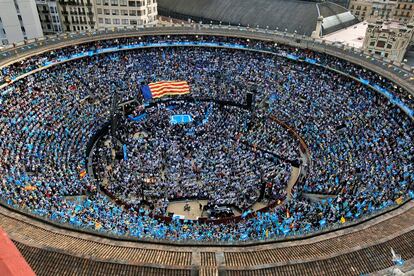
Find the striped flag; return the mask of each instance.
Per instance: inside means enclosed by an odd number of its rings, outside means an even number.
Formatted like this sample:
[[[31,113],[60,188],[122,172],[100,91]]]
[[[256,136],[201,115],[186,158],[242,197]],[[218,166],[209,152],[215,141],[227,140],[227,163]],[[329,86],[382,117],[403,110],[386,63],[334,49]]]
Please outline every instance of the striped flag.
[[[160,82],[151,83],[147,86],[149,86],[152,96],[152,98],[160,98],[164,96],[171,95],[178,95],[189,94],[190,92],[190,88],[187,82],[185,81],[162,81]]]

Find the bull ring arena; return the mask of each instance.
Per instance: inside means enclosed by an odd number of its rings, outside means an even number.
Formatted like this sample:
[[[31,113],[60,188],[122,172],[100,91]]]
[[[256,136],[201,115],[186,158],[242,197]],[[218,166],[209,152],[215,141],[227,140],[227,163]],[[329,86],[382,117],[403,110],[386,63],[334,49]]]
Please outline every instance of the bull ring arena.
[[[382,275],[394,273],[396,258],[405,262],[397,269],[407,275],[414,270],[414,77],[412,69],[364,54],[354,49],[335,45],[298,35],[256,28],[193,24],[188,26],[158,27],[99,31],[92,33],[73,33],[36,40],[0,52],[1,80],[1,177],[0,226],[7,234],[35,273],[39,275]]]

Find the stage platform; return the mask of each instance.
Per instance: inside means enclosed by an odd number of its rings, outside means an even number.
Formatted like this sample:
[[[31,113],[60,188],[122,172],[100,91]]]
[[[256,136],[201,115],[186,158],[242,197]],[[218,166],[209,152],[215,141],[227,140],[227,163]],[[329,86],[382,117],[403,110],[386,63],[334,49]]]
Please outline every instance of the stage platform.
[[[192,122],[193,120],[192,116],[187,114],[182,114],[180,115],[172,115],[170,120],[171,124],[184,124]]]

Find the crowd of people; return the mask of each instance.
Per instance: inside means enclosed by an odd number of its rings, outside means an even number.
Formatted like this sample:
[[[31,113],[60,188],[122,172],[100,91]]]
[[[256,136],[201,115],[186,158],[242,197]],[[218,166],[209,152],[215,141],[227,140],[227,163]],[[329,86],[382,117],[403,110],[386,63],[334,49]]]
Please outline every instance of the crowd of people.
[[[345,223],[414,197],[414,122],[401,110],[375,91],[336,72],[304,62],[296,62],[277,55],[242,50],[194,47],[162,47],[96,55],[59,64],[30,75],[7,86],[0,91],[0,150],[3,156],[0,167],[2,182],[0,192],[3,201],[16,208],[22,208],[50,220],[107,233],[152,239],[214,241],[225,242],[275,238],[279,236],[316,231],[329,225]],[[186,111],[198,122],[202,121],[211,104],[180,104],[177,109],[169,109],[165,106],[146,110],[148,114],[141,122],[125,119],[119,133],[120,139],[127,144],[127,160],[118,160],[115,166],[105,145],[100,145],[94,157],[102,161],[101,175],[109,169],[104,164],[112,165],[111,177],[117,181],[98,183],[86,174],[85,151],[90,138],[110,119],[111,99],[116,92],[122,100],[134,99],[143,102],[139,92],[140,83],[158,80],[185,80],[189,82],[193,99],[208,98],[243,103],[253,83],[255,87],[254,114],[231,107],[220,108],[212,104],[210,116],[205,124],[172,125],[168,116]],[[0,77],[5,83],[52,60],[75,53],[119,45],[163,41],[207,41],[242,44],[252,48],[272,51],[281,55],[289,53],[304,58],[311,58],[320,63],[377,84],[394,94],[410,107],[414,107],[413,97],[396,85],[372,72],[330,56],[271,43],[219,37],[148,37],[102,41],[65,48],[30,58],[3,68]],[[215,203],[232,203],[244,210],[241,221],[224,224],[211,224],[174,219],[168,223],[154,218],[150,209],[141,207],[141,200],[147,200],[158,206],[155,212],[164,212],[167,200],[194,196],[205,196]],[[257,198],[257,188],[268,175],[275,182],[272,198],[283,198],[289,167],[283,160],[298,159],[300,155],[297,141],[272,120],[273,116],[295,128],[309,146],[312,161],[308,165],[305,180],[294,187],[291,198],[264,213],[249,214],[249,207]],[[128,205],[120,205],[98,189],[97,185],[103,185]],[[154,179],[153,184],[145,186],[144,196],[141,180]],[[319,194],[323,200],[309,200],[311,194]],[[246,129],[246,117],[251,119],[253,127]],[[71,200],[75,195],[81,200]]]
[[[136,117],[143,120],[136,120],[130,117],[123,118],[115,136],[117,141],[113,142],[110,133],[98,142],[94,163],[99,167],[100,179],[108,179],[108,186],[104,188],[117,198],[129,205],[144,207],[144,202],[150,205],[155,214],[166,214],[168,202],[186,199],[208,199],[208,206],[234,206],[239,210],[246,211],[258,201],[267,186],[266,202],[284,201],[286,187],[290,176],[290,164],[275,153],[296,148],[295,141],[291,139],[291,145],[283,138],[287,136],[286,129],[279,127],[272,130],[268,129],[264,135],[273,136],[271,141],[258,141],[260,145],[243,143],[241,138],[258,138],[262,129],[250,124],[251,115],[249,111],[239,107],[219,105],[213,102],[192,102],[172,103],[167,104],[159,104],[155,107],[147,108],[146,112]],[[118,160],[112,155],[113,143],[125,144],[124,158]],[[180,115],[191,116],[191,122],[183,123],[171,122],[172,116]],[[260,150],[268,144],[275,148],[274,152]]]

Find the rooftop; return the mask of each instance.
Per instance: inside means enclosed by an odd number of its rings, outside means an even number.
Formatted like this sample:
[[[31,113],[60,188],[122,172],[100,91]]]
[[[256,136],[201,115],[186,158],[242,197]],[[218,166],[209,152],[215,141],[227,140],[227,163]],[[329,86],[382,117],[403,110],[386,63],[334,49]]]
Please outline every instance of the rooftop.
[[[223,22],[223,24],[259,26],[263,28],[267,26],[271,29],[285,30],[292,33],[295,31],[300,34],[311,35],[316,27],[317,17],[324,16],[324,22],[322,28],[322,33],[327,34],[349,26],[358,22],[356,18],[345,8],[337,4],[330,2],[325,2],[321,3],[297,0],[229,0],[225,1],[219,0],[159,0],[158,5],[159,15],[168,16],[186,20],[190,18],[196,21],[202,21],[207,22],[212,21],[219,22]]]
[[[362,48],[365,35],[368,24],[367,22],[361,22],[357,24],[356,24],[324,36],[323,39],[332,42],[336,42],[357,48]]]

